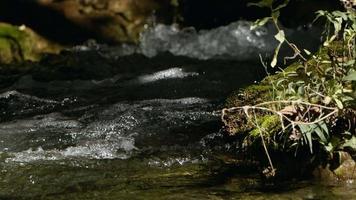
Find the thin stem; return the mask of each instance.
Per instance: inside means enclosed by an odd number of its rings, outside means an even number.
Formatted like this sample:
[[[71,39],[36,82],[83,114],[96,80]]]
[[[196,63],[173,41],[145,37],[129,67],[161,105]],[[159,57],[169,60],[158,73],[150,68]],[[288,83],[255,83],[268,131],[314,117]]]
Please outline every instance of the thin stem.
[[[263,136],[262,129],[259,125],[257,121],[256,114],[254,111],[254,118],[256,127],[258,128],[262,143],[265,152],[270,166],[272,171],[272,176],[276,175],[275,174],[275,169],[274,167],[270,156],[268,150]]]
[[[300,50],[298,49],[296,45],[292,43],[286,38],[284,39],[285,41],[292,50],[294,51],[295,55],[297,55],[305,62],[308,60],[302,55]],[[273,20],[274,25],[279,33],[281,30],[278,24],[278,20],[273,19],[272,22]],[[274,11],[272,10],[271,10],[272,12]],[[293,57],[295,57],[294,55]]]
[[[237,110],[244,110],[244,111],[248,118],[249,118],[248,114],[248,110],[252,109],[253,110],[258,110],[270,112],[277,115],[282,119],[286,120],[290,123],[294,125],[309,125],[316,124],[330,117],[335,114],[339,111],[339,109],[335,107],[328,107],[316,104],[298,101],[273,101],[269,102],[266,102],[252,106],[245,106],[239,107],[225,108],[222,110],[222,114],[221,118],[225,125],[227,123],[224,117],[225,117],[227,111],[230,112]],[[289,119],[286,115],[279,111],[264,107],[260,107],[263,105],[267,105],[272,104],[275,103],[282,103],[299,104],[303,104],[308,106],[312,106],[322,108],[328,110],[332,110],[331,112],[311,122],[294,121],[294,120]],[[281,120],[281,123],[283,123],[283,120]]]

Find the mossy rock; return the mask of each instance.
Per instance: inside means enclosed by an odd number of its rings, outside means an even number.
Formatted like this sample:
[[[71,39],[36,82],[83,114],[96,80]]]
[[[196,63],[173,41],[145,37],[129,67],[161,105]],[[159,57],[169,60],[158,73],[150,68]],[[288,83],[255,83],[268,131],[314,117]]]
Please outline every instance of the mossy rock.
[[[16,26],[5,23],[0,23],[0,63],[6,63],[19,62],[27,60],[32,61],[36,61],[40,59],[42,54],[47,53],[58,53],[62,47],[45,39],[38,35],[30,29],[24,26]]]
[[[261,133],[263,134],[267,149],[269,149],[272,158],[279,158],[274,160],[274,165],[278,167],[283,166],[280,157],[286,157],[295,156],[296,146],[298,146],[298,155],[306,158],[297,165],[304,165],[308,168],[318,170],[317,165],[321,163],[331,163],[328,157],[329,152],[327,152],[326,143],[320,142],[318,133],[312,132],[311,140],[313,147],[303,141],[303,146],[299,145],[295,145],[298,139],[295,139],[299,133],[303,134],[298,128],[291,131],[283,129],[280,116],[272,114],[276,111],[285,112],[292,117],[291,120],[298,120],[297,116],[304,113],[298,113],[297,109],[287,100],[294,101],[302,99],[306,103],[310,103],[316,105],[322,105],[339,109],[338,115],[332,117],[325,122],[328,129],[328,134],[332,135],[338,139],[338,143],[332,151],[340,151],[355,152],[355,149],[344,147],[347,141],[343,135],[345,131],[355,137],[355,124],[356,114],[354,106],[355,102],[346,102],[342,110],[334,99],[326,103],[324,95],[318,99],[308,96],[303,90],[299,91],[299,87],[321,80],[327,82],[328,86],[333,87],[334,82],[338,84],[335,80],[335,74],[330,74],[329,72],[339,73],[345,75],[347,69],[351,71],[356,70],[353,65],[343,69],[344,73],[336,70],[338,63],[346,57],[340,49],[344,48],[341,43],[336,41],[329,47],[323,47],[313,56],[306,62],[296,62],[289,65],[285,69],[267,77],[258,84],[250,86],[231,95],[227,100],[226,107],[231,109],[224,109],[225,114],[223,120],[228,134],[238,136],[238,143],[242,143],[242,149],[252,155],[260,154],[259,149],[262,149],[261,140]],[[354,173],[350,174],[351,168],[355,167],[355,157],[353,156],[338,166],[327,171],[323,170],[316,173],[315,176],[319,175],[323,179],[336,179],[340,180],[351,179],[355,179]],[[343,87],[355,92],[355,83],[343,82]],[[249,117],[245,116],[248,108],[248,112]],[[264,103],[262,107],[266,109],[261,109],[261,103]],[[331,145],[331,139],[327,139]],[[295,83],[302,83],[300,86]],[[312,147],[313,152],[309,152]],[[290,87],[293,89],[285,90]]]
[[[235,92],[227,98],[225,106],[228,108],[235,107],[239,107],[247,105],[251,106],[256,104],[261,103],[267,99],[271,98],[270,95],[273,88],[270,84],[265,84],[261,83],[257,85],[252,85],[242,90]],[[224,118],[225,120],[225,127],[229,134],[233,135],[241,133],[254,133],[251,135],[256,135],[257,131],[254,125],[251,121],[247,119],[246,115],[242,109],[240,111],[228,113]],[[276,117],[273,115],[269,115],[265,116],[257,116],[257,121],[265,127],[262,128],[267,128],[269,125],[270,119],[274,119]],[[271,123],[272,127],[278,123]],[[268,123],[263,122],[266,120]],[[271,131],[270,134],[274,134]]]
[[[326,183],[331,182],[329,183],[334,183],[338,181],[346,181],[355,180],[356,178],[356,163],[355,161],[349,153],[344,151],[339,151],[337,154],[336,158],[333,159],[329,161],[329,163],[325,166],[321,166],[321,165],[314,169],[313,173],[314,177]]]
[[[0,63],[10,63],[14,61],[20,61],[22,60],[21,49],[16,42],[10,39],[0,37]]]
[[[343,180],[352,180],[356,179],[356,162],[352,158],[348,158],[350,159],[345,160],[338,168],[334,170],[335,175],[340,179]]]
[[[257,85],[252,85],[242,90],[237,91],[235,92],[227,98],[225,106],[227,107],[231,107],[247,105],[253,105],[261,102],[266,98],[268,97],[269,93],[272,89],[272,86],[267,84],[261,84]]]
[[[246,106],[247,105],[252,106],[260,103],[269,101],[274,100],[279,100],[276,97],[276,91],[280,90],[284,88],[288,87],[288,83],[292,82],[303,81],[308,82],[310,78],[307,74],[307,72],[313,72],[317,76],[323,76],[325,71],[330,67],[330,63],[320,63],[320,61],[316,61],[312,56],[306,63],[296,62],[292,63],[283,70],[276,73],[276,74],[268,76],[259,83],[247,87],[242,90],[239,90],[235,92],[227,98],[225,106],[226,108]],[[240,129],[240,127],[245,127],[247,126],[240,123],[247,122],[242,120],[241,119],[243,112],[236,112],[231,114],[231,116],[227,116],[226,124],[232,132],[229,134],[235,134],[238,132],[244,132],[248,129]],[[326,60],[330,59],[330,48],[321,48],[315,55],[320,59]],[[341,42],[334,42],[332,48],[334,52],[333,53],[342,57],[343,53],[341,50],[343,47]],[[313,103],[320,103],[320,99],[319,102],[310,102]],[[285,81],[279,81],[283,79]],[[251,126],[248,127],[251,129]]]
[[[281,130],[281,121],[279,116],[275,115],[266,115],[259,118],[257,123],[261,124],[259,128],[255,128],[251,131],[249,133],[250,136],[253,137],[260,137],[261,132],[263,136],[270,137]]]

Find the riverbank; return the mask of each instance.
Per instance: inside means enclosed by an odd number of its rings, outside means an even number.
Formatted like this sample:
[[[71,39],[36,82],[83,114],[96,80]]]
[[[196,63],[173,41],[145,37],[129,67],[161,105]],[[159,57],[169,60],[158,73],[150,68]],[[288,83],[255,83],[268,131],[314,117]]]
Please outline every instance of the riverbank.
[[[310,55],[307,62],[296,62],[273,75],[270,75],[258,84],[250,86],[242,90],[236,92],[227,99],[226,107],[223,111],[222,121],[225,125],[225,129],[228,134],[237,136],[242,154],[248,154],[249,159],[261,161],[261,166],[264,170],[264,176],[269,177],[274,176],[274,172],[279,177],[294,177],[313,176],[324,180],[335,181],[339,180],[348,181],[356,178],[355,168],[356,144],[355,77],[355,70],[354,57],[345,57],[345,49],[341,42],[334,42],[330,45],[322,47],[315,55]]]

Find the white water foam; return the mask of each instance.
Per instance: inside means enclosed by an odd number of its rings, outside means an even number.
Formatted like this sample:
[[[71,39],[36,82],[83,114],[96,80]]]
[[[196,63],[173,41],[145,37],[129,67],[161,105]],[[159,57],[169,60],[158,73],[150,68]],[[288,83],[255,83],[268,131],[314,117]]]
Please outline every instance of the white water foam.
[[[148,29],[142,33],[140,41],[140,49],[145,56],[152,57],[161,52],[169,52],[175,55],[191,57],[200,59],[223,58],[227,58],[241,60],[255,59],[260,54],[270,54],[273,50],[277,43],[273,38],[272,26],[267,26],[254,30],[250,30],[251,22],[239,21],[226,26],[219,27],[208,31],[201,31],[197,32],[194,28],[179,29],[176,25],[167,25],[159,24],[154,27]]]
[[[277,42],[274,36],[276,32],[275,28],[271,23],[253,30],[250,29],[252,22],[241,20],[228,25],[209,30],[205,30],[197,31],[194,27],[180,28],[174,24],[173,25],[157,24],[152,27],[147,27],[141,34],[138,46],[125,44],[114,47],[109,47],[106,45],[89,45],[78,48],[73,48],[73,51],[81,51],[94,50],[99,52],[103,57],[119,59],[120,56],[125,56],[137,53],[142,54],[148,57],[153,57],[164,52],[168,52],[176,56],[184,56],[203,60],[210,59],[223,59],[244,61],[249,60],[257,60],[260,54],[267,57],[273,55]],[[307,49],[314,48],[320,43],[320,29],[313,27],[306,29],[301,28],[293,29],[282,27],[286,36],[292,41],[300,41],[301,47]],[[283,52],[283,48],[280,50]]]
[[[186,72],[181,68],[179,68],[175,67],[177,68],[172,68],[165,70],[159,71],[152,74],[144,75],[138,77],[138,82],[142,84],[149,83],[161,80],[172,79],[185,78],[191,76],[198,76],[199,74],[195,72]]]

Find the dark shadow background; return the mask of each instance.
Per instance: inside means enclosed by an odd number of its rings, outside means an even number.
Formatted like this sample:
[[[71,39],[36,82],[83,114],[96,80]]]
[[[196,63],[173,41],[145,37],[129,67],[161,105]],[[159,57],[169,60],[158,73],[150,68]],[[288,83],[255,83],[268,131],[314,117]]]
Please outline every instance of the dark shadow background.
[[[243,19],[248,20],[255,20],[262,17],[267,16],[270,14],[269,10],[256,7],[257,6],[246,6],[252,0],[182,0],[181,3],[180,13],[184,19],[183,24],[187,26],[193,26],[199,29],[209,29],[228,24],[237,20]],[[331,10],[342,9],[339,0],[291,0],[287,7],[281,10],[281,15],[280,19],[285,26],[290,27],[294,27],[310,23],[315,17],[314,13],[318,10]]]
[[[56,10],[37,4],[35,0],[0,0],[0,21],[11,23],[16,25],[20,25],[24,24],[30,27],[43,36],[51,40],[64,44],[76,44],[81,43],[93,37],[100,42],[107,42],[96,33],[81,25],[69,20],[61,13]],[[234,21],[241,19],[254,20],[270,14],[268,10],[255,7],[247,7],[248,0],[180,0],[180,6],[177,10],[182,20],[177,21],[183,26],[193,26],[197,29],[209,29],[228,24]],[[314,17],[314,12],[320,9],[334,10],[341,7],[339,0],[292,0],[287,8],[283,9],[281,16],[281,21],[285,26],[293,27],[303,25],[311,22]],[[158,22],[173,23],[171,10],[157,12]],[[171,13],[167,16],[168,11]]]

